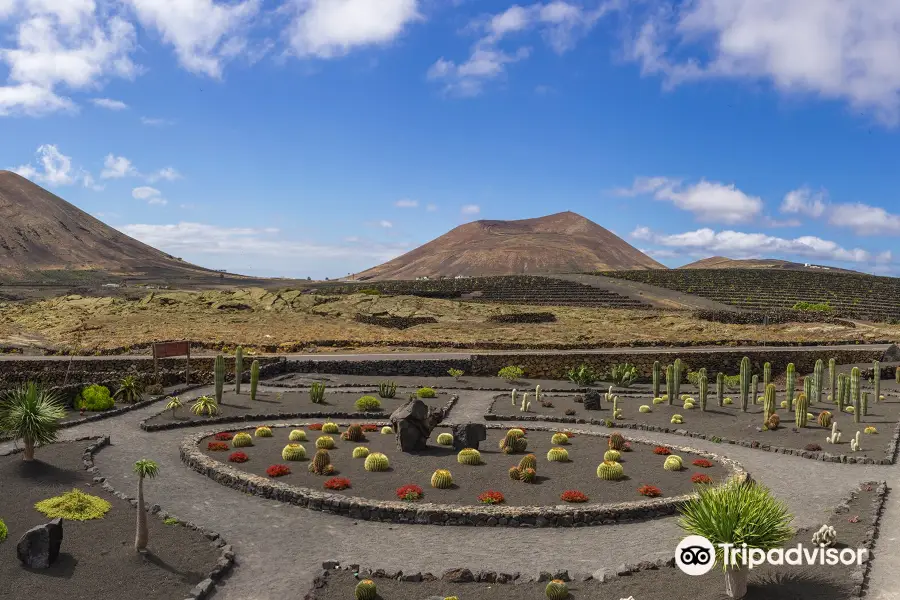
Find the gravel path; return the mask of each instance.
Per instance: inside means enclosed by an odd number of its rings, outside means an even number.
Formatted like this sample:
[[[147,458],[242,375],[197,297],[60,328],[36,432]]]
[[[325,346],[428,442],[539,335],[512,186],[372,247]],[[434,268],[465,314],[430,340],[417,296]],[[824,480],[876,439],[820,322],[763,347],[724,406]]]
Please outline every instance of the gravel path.
[[[110,434],[113,445],[102,450],[95,462],[114,487],[127,490],[135,488],[130,466],[139,458],[152,458],[160,464],[162,476],[146,485],[147,503],[159,503],[166,511],[221,533],[235,547],[239,567],[219,588],[215,600],[290,598],[305,590],[323,560],[333,559],[385,568],[439,572],[452,566],[526,573],[560,569],[591,572],[641,560],[668,557],[682,536],[674,518],[611,527],[563,528],[553,530],[494,528],[488,531],[465,527],[405,526],[353,520],[236,493],[182,466],[177,452],[178,443],[194,429],[148,433],[140,430],[136,423],[162,409],[158,403],[122,416],[63,430],[63,440],[88,435]],[[675,436],[628,431],[626,437],[707,450],[737,460],[756,478],[789,504],[798,527],[817,526],[827,519],[827,512],[857,483],[869,479],[887,479],[890,485],[897,483],[897,468],[827,464],[789,456]],[[883,551],[878,557],[870,594],[878,600],[897,600],[885,590],[900,590],[900,559]],[[461,392],[461,398],[449,417],[455,422],[480,420],[495,392]],[[900,503],[892,497],[880,543],[900,537]],[[521,552],[500,551],[508,547],[522,548]],[[604,432],[600,426],[578,426]]]

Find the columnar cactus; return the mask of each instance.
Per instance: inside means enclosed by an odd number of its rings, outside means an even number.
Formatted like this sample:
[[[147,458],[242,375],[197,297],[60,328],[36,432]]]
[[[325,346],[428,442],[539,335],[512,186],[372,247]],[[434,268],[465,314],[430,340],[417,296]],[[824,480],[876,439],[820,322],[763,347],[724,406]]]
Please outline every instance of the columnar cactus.
[[[452,487],[453,483],[452,475],[450,471],[445,469],[438,469],[432,474],[431,483],[432,487],[438,489],[448,489]]]
[[[854,422],[860,422],[861,414],[861,386],[860,369],[857,367],[853,367],[851,371],[850,380],[852,403],[854,407]]]
[[[235,352],[235,393],[240,394],[242,380],[243,366],[243,350],[242,346],[238,346]]]
[[[436,440],[439,445],[446,446],[452,446],[454,439],[452,434],[444,432],[438,435]]]
[[[836,403],[838,395],[837,387],[838,381],[838,375],[836,361],[833,357],[828,361],[829,377],[829,387],[831,391],[831,401]]]
[[[389,467],[389,461],[387,456],[379,452],[373,452],[368,455],[365,460],[364,467],[365,470],[371,472],[380,472],[387,471]]]
[[[540,403],[540,401],[542,396],[541,391],[541,386],[536,384],[534,396],[534,400],[539,403]]]
[[[683,461],[681,457],[676,455],[669,455],[665,460],[663,465],[665,470],[672,471],[679,471],[683,469]]]
[[[597,467],[597,477],[604,480],[621,480],[624,476],[624,468],[620,463],[613,461],[605,461]]]
[[[669,404],[673,406],[676,395],[675,376],[675,370],[673,365],[668,365],[666,368],[666,385],[668,401]]]
[[[896,383],[900,383],[900,366],[898,366],[895,371],[895,377]]]
[[[260,370],[259,360],[253,360],[251,367],[250,392],[250,396],[251,400],[255,401],[256,399],[259,380]]]
[[[660,397],[661,371],[661,363],[658,361],[654,361],[652,372],[652,388],[653,398]]]
[[[869,392],[862,392],[861,396],[861,400],[860,407],[861,417],[867,416],[868,404]]]
[[[700,405],[701,411],[705,412],[707,409],[708,383],[708,379],[706,375],[702,374],[699,381],[699,389]]]
[[[549,600],[564,600],[569,597],[569,592],[566,584],[563,580],[555,579],[549,582],[545,589],[545,594]]]
[[[460,464],[475,465],[480,465],[482,462],[480,453],[477,449],[467,448],[459,451],[457,459]]]
[[[874,395],[875,401],[877,404],[880,400],[881,378],[881,373],[880,362],[876,360],[873,363],[873,379]]]
[[[717,375],[716,388],[717,404],[719,407],[723,407],[724,393],[724,389],[725,377],[724,373],[719,372]]]
[[[815,364],[814,373],[814,393],[813,398],[816,403],[821,403],[823,398],[824,380],[824,363],[822,359],[818,359]]]
[[[288,461],[298,461],[306,458],[306,450],[301,444],[292,443],[287,445],[283,448],[282,455],[283,460]]]
[[[530,409],[530,402],[528,399],[528,393],[523,393],[522,398],[520,409],[521,412],[528,412]]]
[[[826,441],[829,443],[836,444],[840,442],[841,436],[841,432],[838,430],[836,422],[832,422],[831,435],[826,437]]]
[[[236,448],[241,447],[248,447],[253,446],[253,442],[252,438],[250,434],[245,432],[240,432],[235,434],[232,440],[232,446]]]
[[[365,579],[358,583],[355,589],[355,600],[375,600],[377,596],[376,584],[370,579]]]
[[[766,386],[764,397],[764,405],[763,420],[764,424],[767,424],[770,417],[776,413],[776,389],[774,384],[770,384]]]
[[[751,378],[751,393],[750,397],[754,404],[756,403],[759,395],[759,376],[755,373]]]
[[[844,406],[846,402],[844,395],[845,389],[845,374],[837,374],[836,392],[835,401],[838,407],[838,411],[843,411]]]
[[[613,411],[612,409],[613,418],[615,419],[619,418],[620,415],[618,403],[618,396],[613,397]]]
[[[852,405],[852,395],[851,376],[845,376],[844,381],[844,399],[845,405],[850,406]]]
[[[772,368],[770,362],[765,362],[763,368],[763,385],[765,389],[768,385],[772,382]]]
[[[751,378],[751,366],[749,357],[744,357],[741,362],[740,371],[740,382],[741,408],[742,412],[746,412],[748,408]]]
[[[796,380],[796,373],[794,363],[790,363],[787,365],[786,380],[786,395],[787,409],[792,411],[795,394]]]
[[[808,376],[804,378],[803,383],[804,394],[807,396],[807,400],[811,403],[814,399],[814,375],[812,376]]]
[[[852,452],[857,452],[861,450],[860,436],[860,432],[857,431],[855,436],[850,442],[850,448]]]
[[[310,386],[309,392],[310,400],[313,404],[320,404],[324,402],[324,398],[325,392],[326,387],[324,383],[318,382],[313,382]]]
[[[221,354],[216,356],[214,364],[214,373],[215,393],[216,403],[221,404],[225,380],[225,362],[224,358]]]
[[[310,472],[320,475],[327,475],[332,473],[334,469],[331,463],[330,455],[327,450],[319,449],[314,456],[308,468]]]
[[[550,462],[568,462],[569,460],[568,452],[565,448],[559,447],[554,447],[549,450],[547,454],[547,460]]]
[[[797,427],[806,427],[807,423],[808,415],[809,401],[807,396],[804,392],[797,396],[795,403],[795,423]]]
[[[676,359],[673,366],[674,374],[674,393],[677,398],[679,394],[681,382],[683,375],[683,364],[681,359]]]
[[[290,432],[289,437],[289,441],[294,442],[307,441],[307,436],[305,431],[299,429],[295,429]]]
[[[517,390],[512,388],[511,393],[511,403],[513,407],[517,406]]]

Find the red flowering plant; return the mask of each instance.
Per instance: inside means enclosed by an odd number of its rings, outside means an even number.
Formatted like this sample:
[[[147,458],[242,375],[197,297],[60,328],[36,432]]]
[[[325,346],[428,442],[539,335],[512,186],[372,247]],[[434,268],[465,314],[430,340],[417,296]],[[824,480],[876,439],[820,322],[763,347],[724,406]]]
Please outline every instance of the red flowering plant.
[[[672,451],[668,448],[664,446],[657,446],[654,450],[654,454],[661,455],[670,455]]]
[[[629,441],[625,441],[622,450],[626,452],[631,452],[632,450],[632,443]]]
[[[396,494],[399,499],[409,501],[415,501],[420,500],[423,496],[423,491],[420,486],[413,484],[409,484],[401,487],[396,490]]]
[[[318,431],[322,430],[324,424],[320,423],[313,423],[308,425],[308,429],[312,431]]]
[[[654,486],[649,485],[645,485],[638,488],[638,493],[645,496],[650,497],[659,497],[662,493],[660,489]]]
[[[703,473],[695,473],[691,478],[692,483],[699,484],[711,484],[713,481],[711,477]]]
[[[363,432],[370,432],[368,433],[379,431],[380,429],[378,425],[374,424],[362,424],[361,427]]]
[[[586,502],[589,500],[588,496],[581,492],[577,490],[568,490],[563,492],[560,499],[566,502],[577,503],[581,503]]]
[[[234,434],[230,432],[221,432],[215,434],[214,438],[218,441],[228,441],[233,440]]]
[[[241,451],[236,451],[229,455],[228,460],[230,462],[238,463],[242,463],[246,462],[250,459],[247,454]]]
[[[275,464],[267,468],[266,472],[269,477],[279,477],[287,475],[291,473],[290,469],[287,465],[279,464]]]
[[[493,505],[494,504],[498,504],[504,502],[505,499],[502,493],[497,491],[489,490],[479,495],[478,499],[481,503]]]
[[[226,451],[230,449],[228,442],[221,442],[215,441],[213,442],[208,442],[208,447],[206,448],[210,451]]]
[[[336,490],[343,490],[349,488],[351,484],[349,479],[340,477],[333,477],[324,482],[325,489]]]
[[[713,466],[712,462],[706,459],[695,459],[692,464],[697,467],[705,468],[709,468]]]

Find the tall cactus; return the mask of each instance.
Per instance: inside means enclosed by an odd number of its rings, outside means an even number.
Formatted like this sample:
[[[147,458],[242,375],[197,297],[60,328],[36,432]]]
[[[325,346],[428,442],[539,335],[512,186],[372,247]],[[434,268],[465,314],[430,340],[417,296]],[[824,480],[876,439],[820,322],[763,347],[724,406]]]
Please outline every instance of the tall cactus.
[[[868,400],[869,392],[862,392],[861,397],[861,416],[867,416],[868,404]]]
[[[803,392],[806,396],[808,404],[814,397],[814,376],[806,376],[803,381]]]
[[[724,386],[725,378],[724,373],[719,372],[717,375],[716,388],[717,404],[719,407],[723,407],[724,393]]]
[[[676,393],[675,376],[675,370],[673,365],[668,365],[666,369],[666,385],[668,401],[668,405],[673,405],[675,400]]]
[[[844,399],[845,405],[852,405],[852,391],[851,378],[849,375],[844,377]]]
[[[658,361],[654,361],[653,365],[652,374],[652,388],[653,398],[657,398],[660,397],[661,373],[661,363]]]
[[[766,386],[764,393],[764,400],[763,404],[764,412],[763,411],[764,417],[763,423],[767,424],[771,415],[776,414],[776,391],[774,383]]]
[[[223,356],[220,354],[215,357],[214,370],[215,393],[216,403],[221,404],[225,380],[225,361]]]
[[[895,371],[895,375],[896,383],[900,383],[900,367],[897,367]]]
[[[740,373],[740,382],[741,404],[741,408],[742,412],[747,412],[748,404],[750,390],[751,376],[751,366],[749,357],[745,357],[741,360]]]
[[[844,386],[845,376],[844,374],[837,374],[836,379],[837,380],[836,385],[835,399],[834,401],[837,405],[839,411],[843,411],[845,404],[844,392],[845,388]]]
[[[242,380],[243,366],[243,350],[242,346],[238,346],[235,352],[235,393],[240,394]]]
[[[854,408],[854,422],[859,423],[860,421],[862,411],[861,402],[861,385],[860,369],[857,367],[853,367],[851,371],[850,382],[852,401]]]
[[[787,409],[792,411],[796,380],[795,366],[792,362],[787,365],[786,380],[786,393]]]
[[[802,393],[797,396],[795,404],[795,423],[797,427],[806,427],[808,415],[809,401],[808,396],[804,393]]]
[[[707,408],[708,384],[708,378],[706,374],[702,373],[699,380],[699,387],[700,407],[702,412],[706,412]]]
[[[674,393],[677,398],[680,394],[680,388],[681,382],[683,375],[683,364],[681,360],[677,358],[674,362],[673,369],[674,367]],[[670,402],[672,399],[670,396]]]
[[[259,380],[260,368],[258,360],[253,360],[251,366],[250,391],[250,396],[251,400],[255,401],[256,399]]]
[[[765,362],[763,369],[763,383],[764,389],[768,387],[768,385],[772,383],[772,368],[770,362]]]
[[[834,358],[830,358],[828,363],[829,375],[829,385],[831,392],[831,402],[837,402],[837,381],[838,377],[836,364],[836,360]]]
[[[751,400],[753,404],[757,403],[759,383],[759,376],[756,374],[754,374],[751,379]]]
[[[874,395],[875,401],[877,404],[880,400],[881,378],[881,373],[880,362],[876,360],[873,363],[873,377]]]
[[[822,359],[818,359],[815,364],[813,381],[814,385],[814,393],[812,400],[818,403],[822,402],[824,383],[824,363]]]

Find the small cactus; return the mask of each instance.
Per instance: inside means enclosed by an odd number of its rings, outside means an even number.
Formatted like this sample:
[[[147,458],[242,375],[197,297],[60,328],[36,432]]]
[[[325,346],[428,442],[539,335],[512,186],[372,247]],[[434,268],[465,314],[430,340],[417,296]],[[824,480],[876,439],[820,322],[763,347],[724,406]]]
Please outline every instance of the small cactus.
[[[733,402],[732,398],[728,397],[727,397],[723,399],[723,405],[732,405],[733,403]]]
[[[605,461],[597,467],[597,477],[604,480],[621,480],[624,476],[624,468],[620,463],[613,461]]]
[[[616,450],[607,450],[604,454],[603,460],[613,462],[619,462],[621,458],[621,453]]]
[[[452,475],[450,471],[445,469],[438,469],[433,474],[431,480],[431,487],[438,489],[448,489],[452,487],[453,483]]]
[[[545,589],[545,594],[549,600],[564,600],[569,597],[569,592],[566,584],[563,580],[555,579],[548,583]]]
[[[683,409],[688,410],[693,409],[695,405],[694,404],[694,403],[690,401],[686,401],[685,403],[684,401]]]
[[[482,464],[481,454],[478,450],[470,448],[462,449],[458,454],[457,459],[460,464],[473,465],[478,465]]]
[[[297,461],[305,459],[307,455],[305,449],[301,444],[292,443],[285,446],[282,452],[282,459],[286,461]]]
[[[519,470],[519,480],[525,483],[533,483],[536,478],[536,470],[533,468],[528,468]]]
[[[358,583],[355,589],[355,600],[375,600],[377,597],[377,592],[376,585],[371,579],[365,579]]]
[[[521,470],[528,469],[526,468],[536,469],[537,463],[536,456],[533,454],[528,454],[521,459],[517,467]]]
[[[309,466],[309,471],[318,475],[328,475],[333,473],[334,469],[331,463],[330,455],[327,450],[319,449],[314,456]]]
[[[830,411],[824,410],[817,416],[817,421],[820,426],[824,428],[828,428],[831,426],[833,417],[832,413]]]
[[[861,432],[857,431],[855,436],[850,442],[850,448],[852,452],[857,452],[861,450],[860,433]]]
[[[235,434],[232,440],[232,446],[237,448],[238,447],[248,447],[253,446],[252,438],[249,433],[244,432],[240,432]]]
[[[684,420],[683,421],[683,416],[679,414],[676,414],[671,417],[670,423],[675,424],[683,424]]]
[[[339,434],[340,430],[338,425],[332,422],[324,422],[321,432],[328,434]]]
[[[565,448],[559,447],[554,447],[549,450],[547,454],[547,460],[551,462],[568,462],[569,460],[568,452]]]
[[[826,547],[833,547],[836,541],[836,531],[834,527],[826,524],[824,524],[818,531],[813,534],[812,543],[817,546]]]
[[[272,429],[266,426],[257,427],[254,433],[255,437],[272,437],[273,435]]]
[[[325,390],[326,388],[325,384],[320,382],[313,382],[310,387],[309,394],[311,402],[315,404],[322,404],[324,401]]]
[[[316,440],[315,445],[317,449],[323,449],[327,450],[334,449],[335,447],[334,439],[330,436],[326,436],[322,435]]]
[[[383,435],[390,435],[394,433],[393,430],[391,426],[383,426],[381,429],[380,433]]]
[[[866,434],[877,434],[877,428],[873,426],[867,426],[864,430],[865,435]]]
[[[647,405],[641,405],[639,408],[639,412],[642,413],[650,413],[651,411],[651,407]]]
[[[501,450],[506,454],[512,454],[526,451],[527,446],[527,439],[517,435],[509,431],[499,445]]]
[[[521,473],[519,468],[516,466],[511,466],[508,471],[508,475],[511,480],[518,481],[520,478]]]
[[[617,433],[612,433],[608,440],[608,448],[621,451],[624,447],[625,443],[625,438],[621,434]]]
[[[357,459],[362,458],[366,458],[370,453],[368,448],[363,446],[358,446],[353,449],[352,453],[352,457]]]
[[[366,471],[373,472],[380,472],[387,471],[389,467],[389,461],[387,456],[379,452],[375,452],[368,455],[365,460],[364,467]]]
[[[307,436],[305,431],[299,429],[295,429],[290,432],[289,437],[289,441],[295,442],[307,441]]]
[[[680,456],[674,455],[669,455],[665,460],[663,466],[665,470],[672,471],[679,471],[683,469],[683,462]]]
[[[665,401],[665,399],[661,397],[655,397],[652,402],[654,405],[663,404]]]
[[[362,428],[359,424],[350,424],[347,429],[342,436],[346,440],[354,442],[359,442],[364,440],[364,436]]]
[[[563,433],[554,433],[551,439],[551,443],[557,446],[562,445],[566,445],[569,443],[569,439],[567,435]]]
[[[436,440],[437,444],[444,446],[452,446],[454,439],[451,433],[442,433],[437,436]]]

